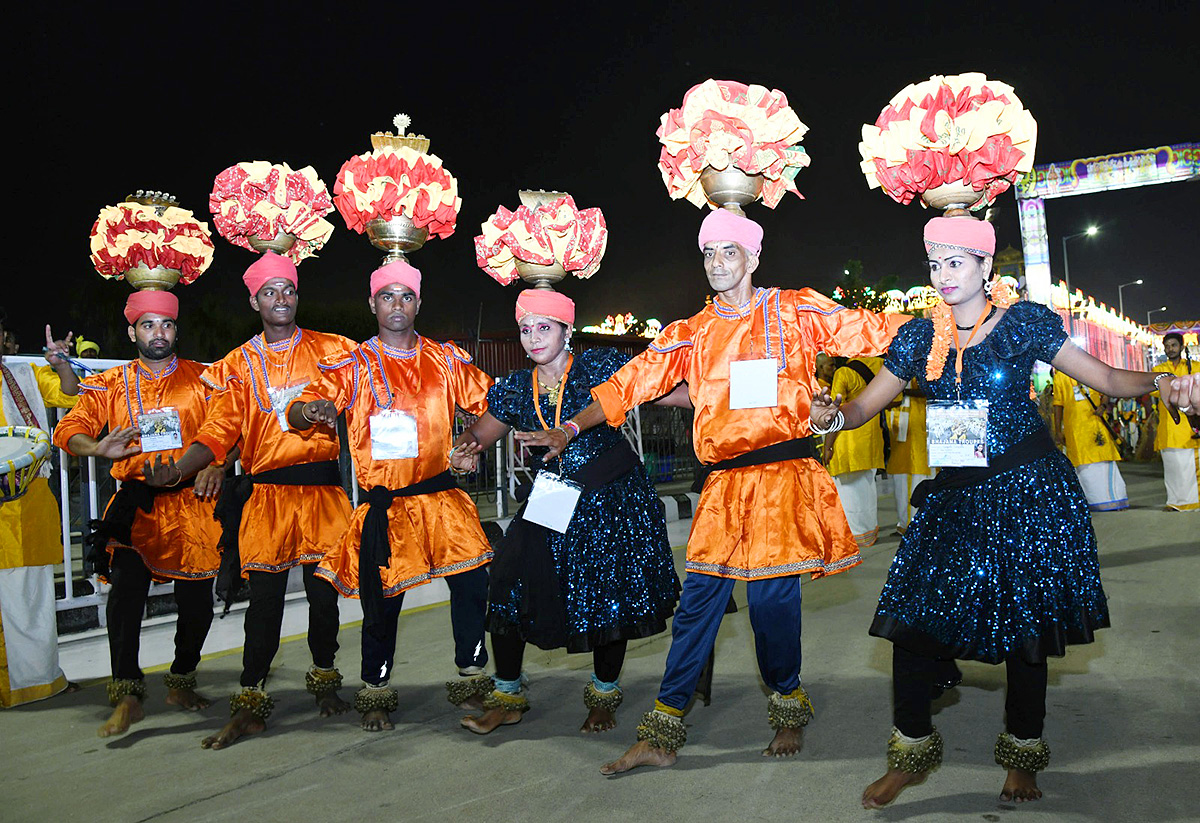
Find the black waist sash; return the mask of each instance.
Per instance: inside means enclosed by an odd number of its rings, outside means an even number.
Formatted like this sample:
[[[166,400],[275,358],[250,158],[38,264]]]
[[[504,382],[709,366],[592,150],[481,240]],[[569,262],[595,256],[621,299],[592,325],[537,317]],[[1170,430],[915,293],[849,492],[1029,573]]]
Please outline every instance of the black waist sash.
[[[243,511],[256,484],[296,486],[342,486],[338,461],[332,460],[285,466],[255,474],[246,474],[226,478],[215,508],[214,517],[220,522],[222,529],[220,544],[222,548],[221,564],[216,581],[216,594],[225,604],[222,616],[228,613],[233,599],[240,587],[241,573],[239,534]]]
[[[961,488],[978,485],[1002,473],[1033,462],[1056,448],[1047,428],[1042,426],[1016,443],[1002,454],[992,459],[987,467],[962,467],[944,468],[933,478],[922,481],[915,488],[911,497],[911,505],[918,509],[930,494],[947,488]]]
[[[113,497],[102,519],[89,520],[89,531],[83,538],[83,572],[86,576],[94,573],[107,578],[109,571],[107,547],[110,539],[127,546],[132,546],[131,530],[138,508],[149,515],[153,509],[155,499],[158,495],[176,492],[193,486],[193,479],[170,487],[152,487],[140,480],[124,480]]]
[[[520,580],[521,601],[518,606],[519,621],[525,640],[545,649],[559,648],[567,645],[567,616],[556,567],[548,542],[548,529],[524,519],[525,504],[521,506],[496,549],[495,557],[491,566],[490,600],[505,599]],[[622,440],[573,472],[563,475],[582,486],[584,494],[595,491],[624,476],[641,464],[640,460],[626,440]],[[529,496],[526,490],[518,499],[524,500]]]
[[[697,470],[696,477],[691,489],[695,493],[701,492],[707,479],[712,472],[805,458],[816,459],[817,455],[812,437],[805,437],[772,444],[729,459],[710,464],[701,465]]]
[[[394,499],[435,493],[457,488],[457,484],[450,471],[446,470],[437,475],[395,490],[380,486],[374,486],[369,491],[359,488],[359,499],[367,503],[369,508],[363,522],[359,559],[359,595],[364,615],[364,631],[385,632],[382,622],[383,604],[384,598],[380,568],[388,565],[390,557],[390,542],[388,534],[388,510]]]

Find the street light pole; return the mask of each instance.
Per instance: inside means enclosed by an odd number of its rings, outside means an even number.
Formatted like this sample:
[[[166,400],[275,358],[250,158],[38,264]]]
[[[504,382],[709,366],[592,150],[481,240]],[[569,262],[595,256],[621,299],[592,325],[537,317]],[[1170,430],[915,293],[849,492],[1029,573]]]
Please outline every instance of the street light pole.
[[[1062,239],[1062,244],[1064,263],[1064,278],[1066,287],[1068,308],[1068,334],[1073,336],[1073,324],[1074,310],[1070,284],[1069,271],[1069,263],[1067,251],[1067,241],[1082,236],[1094,236],[1098,231],[1097,226],[1089,226],[1085,231],[1065,236]]]
[[[1139,279],[1119,286],[1119,316],[1123,318],[1125,317],[1123,309],[1123,288],[1133,285],[1140,285],[1143,283],[1143,279]]]
[[[1151,317],[1153,313],[1161,312],[1167,310],[1167,306],[1163,306],[1160,308],[1151,310],[1147,312],[1147,319],[1146,323],[1148,327],[1151,322]]]

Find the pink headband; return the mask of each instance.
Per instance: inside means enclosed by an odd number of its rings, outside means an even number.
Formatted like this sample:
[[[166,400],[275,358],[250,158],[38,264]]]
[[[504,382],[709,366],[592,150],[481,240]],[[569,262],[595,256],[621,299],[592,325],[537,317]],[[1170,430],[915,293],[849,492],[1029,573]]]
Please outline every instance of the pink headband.
[[[526,289],[520,293],[517,299],[515,311],[516,320],[519,324],[524,317],[530,314],[542,316],[563,323],[568,326],[573,326],[575,318],[575,304],[571,299],[558,292],[546,289]]]
[[[400,284],[412,290],[416,296],[420,298],[422,277],[420,271],[403,260],[396,260],[382,266],[373,272],[370,279],[370,295],[372,299],[383,287],[395,284]]]
[[[996,242],[994,226],[990,223],[967,216],[957,217],[934,217],[926,225],[924,231],[924,242],[928,252],[933,245],[960,249],[977,255],[990,257],[994,255]]]
[[[250,265],[243,276],[243,280],[251,296],[255,296],[265,283],[274,278],[282,278],[291,282],[293,286],[298,287],[298,278],[296,265],[288,258],[269,251],[262,254],[259,260]]]
[[[151,313],[163,315],[176,320],[178,316],[179,304],[178,298],[172,293],[165,291],[146,290],[133,292],[127,300],[123,315],[131,326],[144,314]]]
[[[701,251],[707,243],[723,241],[735,242],[756,256],[761,254],[763,230],[760,225],[749,219],[725,209],[715,209],[702,222],[698,240]]]

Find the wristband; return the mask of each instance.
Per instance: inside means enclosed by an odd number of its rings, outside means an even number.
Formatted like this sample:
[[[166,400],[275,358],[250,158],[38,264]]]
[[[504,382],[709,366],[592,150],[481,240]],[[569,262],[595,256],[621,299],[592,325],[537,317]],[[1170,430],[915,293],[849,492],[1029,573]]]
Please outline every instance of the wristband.
[[[1174,376],[1166,372],[1162,372],[1157,376],[1153,379],[1154,390],[1159,392],[1161,395],[1161,390],[1159,386],[1159,382],[1163,377],[1170,378]]]
[[[565,432],[569,432],[569,439],[573,439],[579,435],[581,430],[579,425],[572,421],[568,420],[559,427]]]

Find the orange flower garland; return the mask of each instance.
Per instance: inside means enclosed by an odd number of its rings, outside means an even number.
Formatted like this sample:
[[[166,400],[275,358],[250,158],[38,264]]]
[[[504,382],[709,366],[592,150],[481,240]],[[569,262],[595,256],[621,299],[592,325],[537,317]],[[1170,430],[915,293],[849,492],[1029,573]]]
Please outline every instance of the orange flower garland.
[[[954,319],[951,307],[941,300],[930,309],[934,330],[933,338],[926,368],[926,379],[931,382],[940,378],[944,371],[954,333]],[[997,277],[993,283],[989,299],[997,308],[1006,309],[1021,299],[1007,283]]]

